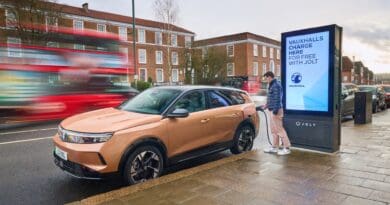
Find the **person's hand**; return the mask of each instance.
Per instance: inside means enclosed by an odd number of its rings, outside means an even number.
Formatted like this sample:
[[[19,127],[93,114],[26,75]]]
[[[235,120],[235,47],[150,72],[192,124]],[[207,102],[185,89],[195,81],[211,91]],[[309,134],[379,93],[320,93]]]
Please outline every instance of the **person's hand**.
[[[275,115],[279,114],[278,113],[278,109],[275,109],[271,112]]]

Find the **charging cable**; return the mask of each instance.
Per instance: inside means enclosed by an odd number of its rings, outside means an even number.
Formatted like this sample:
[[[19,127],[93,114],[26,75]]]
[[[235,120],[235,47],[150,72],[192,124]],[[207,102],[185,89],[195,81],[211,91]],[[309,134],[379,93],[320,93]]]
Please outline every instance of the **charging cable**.
[[[273,146],[272,145],[271,140],[269,133],[268,118],[268,116],[265,111],[261,106],[257,106],[256,109],[256,111],[261,112],[264,114],[266,125],[267,134],[267,138],[269,145]]]

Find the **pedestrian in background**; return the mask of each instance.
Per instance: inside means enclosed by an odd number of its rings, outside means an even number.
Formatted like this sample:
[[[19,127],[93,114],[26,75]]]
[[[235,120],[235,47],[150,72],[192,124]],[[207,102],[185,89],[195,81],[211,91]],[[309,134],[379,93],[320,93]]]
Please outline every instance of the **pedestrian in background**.
[[[267,103],[264,108],[269,110],[270,122],[271,128],[271,132],[273,136],[273,145],[270,147],[264,149],[264,152],[269,153],[276,153],[279,155],[286,155],[291,153],[290,148],[291,144],[286,132],[283,126],[283,111],[282,104],[283,90],[281,84],[274,77],[274,72],[269,71],[264,74],[264,76],[269,85],[267,97]],[[283,149],[279,149],[279,139],[281,139],[283,145]]]

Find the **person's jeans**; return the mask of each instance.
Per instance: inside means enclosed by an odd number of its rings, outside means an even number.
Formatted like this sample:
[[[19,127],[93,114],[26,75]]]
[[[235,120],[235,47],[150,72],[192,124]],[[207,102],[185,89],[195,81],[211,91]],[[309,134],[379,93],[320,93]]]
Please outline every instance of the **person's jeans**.
[[[279,109],[277,115],[275,115],[271,112],[273,111],[269,111],[270,119],[271,132],[273,136],[273,146],[275,147],[279,147],[279,138],[280,138],[283,144],[283,147],[290,147],[291,145],[290,141],[286,132],[283,126],[283,109]]]

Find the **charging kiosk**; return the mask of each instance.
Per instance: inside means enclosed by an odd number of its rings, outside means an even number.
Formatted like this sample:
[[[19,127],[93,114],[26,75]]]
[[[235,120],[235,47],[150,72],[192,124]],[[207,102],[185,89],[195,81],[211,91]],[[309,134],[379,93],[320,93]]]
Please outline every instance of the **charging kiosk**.
[[[283,123],[293,146],[308,149],[326,152],[337,152],[340,147],[341,127],[340,106],[341,84],[341,72],[342,28],[336,25],[326,26],[282,33],[282,84],[284,92],[283,99],[283,106],[285,113]]]

